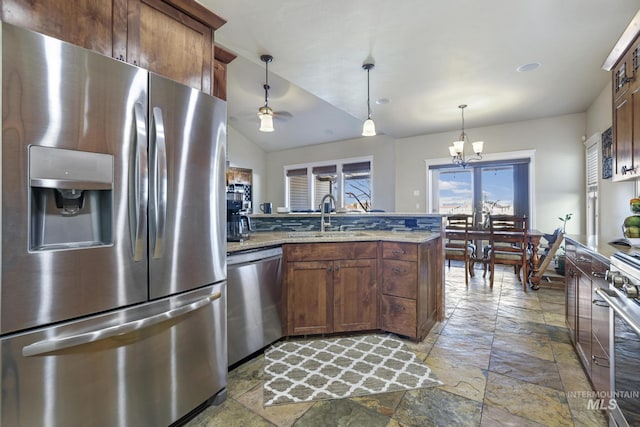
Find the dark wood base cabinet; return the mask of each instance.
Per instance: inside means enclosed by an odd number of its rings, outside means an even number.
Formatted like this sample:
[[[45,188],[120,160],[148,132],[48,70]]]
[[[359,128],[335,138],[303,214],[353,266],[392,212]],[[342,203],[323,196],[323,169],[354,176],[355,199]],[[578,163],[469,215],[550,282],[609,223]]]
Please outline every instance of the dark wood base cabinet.
[[[289,336],[296,335],[321,334],[381,329],[408,337],[415,340],[422,340],[437,321],[442,319],[443,308],[442,249],[440,238],[422,244],[387,242],[314,243],[304,244],[288,244],[283,246],[283,305],[286,309],[283,317],[284,333]]]
[[[376,329],[377,309],[377,244],[373,242],[346,243],[291,244],[283,246],[284,276],[284,290],[286,302],[282,307],[286,307],[286,335],[303,335]]]
[[[381,242],[382,274],[381,303],[381,329],[409,337],[416,340],[422,340],[437,321],[442,319],[442,275],[443,271],[442,248],[439,240],[435,240],[420,245],[408,243],[388,242]]]
[[[568,238],[566,242],[566,322],[571,340],[595,391],[606,393],[610,391],[609,382],[610,369],[609,348],[609,308],[595,292],[599,287],[608,288],[608,283],[604,280],[605,272],[610,268],[607,260]]]

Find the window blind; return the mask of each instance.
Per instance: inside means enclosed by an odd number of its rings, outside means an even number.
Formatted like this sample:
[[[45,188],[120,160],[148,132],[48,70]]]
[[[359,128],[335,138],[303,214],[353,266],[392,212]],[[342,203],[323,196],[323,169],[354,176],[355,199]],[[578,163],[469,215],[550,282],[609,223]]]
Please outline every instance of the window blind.
[[[598,144],[594,144],[586,148],[586,174],[587,192],[596,191],[598,186]]]

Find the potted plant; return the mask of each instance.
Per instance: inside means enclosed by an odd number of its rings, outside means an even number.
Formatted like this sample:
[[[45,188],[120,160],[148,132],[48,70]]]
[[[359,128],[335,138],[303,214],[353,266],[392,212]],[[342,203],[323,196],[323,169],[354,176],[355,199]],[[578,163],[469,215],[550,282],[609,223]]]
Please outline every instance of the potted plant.
[[[564,276],[565,272],[565,260],[566,262],[565,246],[561,245],[559,249],[555,259],[556,265],[555,269],[558,274]],[[562,221],[562,226],[561,228],[563,235],[566,233],[566,224],[572,217],[572,213],[568,213],[563,217],[559,217],[559,220]]]

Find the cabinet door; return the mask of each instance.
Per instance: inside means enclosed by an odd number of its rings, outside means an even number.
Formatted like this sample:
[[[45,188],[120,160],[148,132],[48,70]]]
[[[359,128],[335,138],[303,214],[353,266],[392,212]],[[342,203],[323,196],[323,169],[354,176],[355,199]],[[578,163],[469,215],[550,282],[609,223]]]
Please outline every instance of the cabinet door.
[[[591,309],[592,305],[591,290],[591,278],[578,270],[577,279],[577,319],[576,342],[576,349],[583,362],[583,366],[587,367],[591,366],[591,337],[592,333],[591,326]]]
[[[359,260],[344,260],[334,261],[333,287],[334,299],[334,332],[376,329],[377,310],[376,259],[361,259]]]
[[[576,344],[577,313],[577,269],[571,258],[567,255],[566,262],[566,274],[565,278],[566,302],[566,312],[565,312],[567,328],[571,339],[574,345]]]
[[[419,339],[417,328],[417,309],[416,300],[386,295],[381,295],[381,328],[386,331],[392,332],[415,339]]]
[[[382,272],[382,294],[392,295],[405,298],[413,299],[417,299],[417,280],[418,274],[416,261],[407,261],[383,259]]]
[[[118,56],[112,51],[112,47],[119,42],[122,46],[126,37],[126,0],[49,0],[45,1],[15,0],[2,0],[2,21],[12,24],[74,44],[108,56]]]
[[[207,93],[212,94],[213,56],[213,30],[207,26],[161,0],[129,0],[128,18],[127,62],[141,67]]]
[[[301,261],[299,262],[287,262],[286,267],[287,317],[287,329],[288,335],[296,335],[329,333],[333,331],[332,317],[333,299],[332,287],[333,273],[333,261]]]
[[[594,260],[592,270],[593,270],[592,289],[592,302],[591,325],[593,337],[598,341],[607,355],[609,351],[609,307],[595,291],[599,288],[608,289],[609,284],[603,277],[610,266],[595,259]]]
[[[436,322],[444,319],[443,306],[443,289],[442,282],[443,272],[442,249],[441,240],[435,240],[421,245],[421,253],[419,267],[419,297],[418,304],[419,316],[418,331],[420,340],[428,333]]]
[[[599,392],[608,392],[611,390],[610,383],[610,362],[608,354],[600,344],[594,339],[592,347],[592,354],[590,378],[595,390]],[[607,393],[603,393],[606,399]]]

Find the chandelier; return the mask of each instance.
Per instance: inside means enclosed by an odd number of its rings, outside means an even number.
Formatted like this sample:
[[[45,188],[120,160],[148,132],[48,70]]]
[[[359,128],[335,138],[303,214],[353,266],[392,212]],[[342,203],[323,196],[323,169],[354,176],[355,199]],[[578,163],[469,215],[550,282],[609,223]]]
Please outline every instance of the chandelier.
[[[464,110],[467,106],[466,104],[462,104],[457,107],[461,109],[462,119],[462,127],[460,136],[458,141],[454,141],[452,146],[449,147],[449,151],[452,158],[452,162],[464,168],[466,168],[469,163],[475,161],[482,159],[483,141],[476,141],[472,143],[472,146],[475,156],[466,158],[464,153],[465,143],[468,142],[468,137],[464,130]]]

